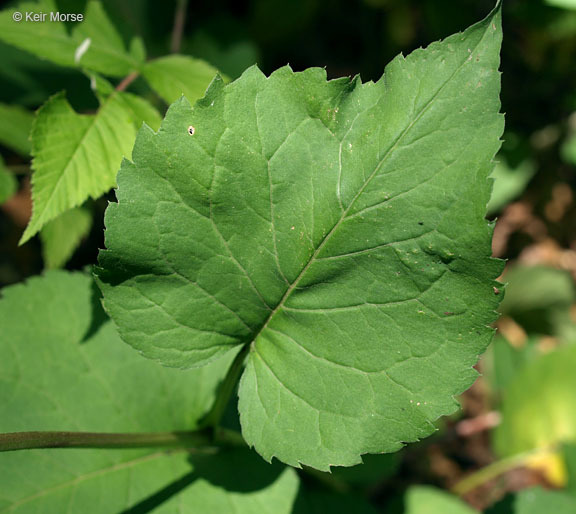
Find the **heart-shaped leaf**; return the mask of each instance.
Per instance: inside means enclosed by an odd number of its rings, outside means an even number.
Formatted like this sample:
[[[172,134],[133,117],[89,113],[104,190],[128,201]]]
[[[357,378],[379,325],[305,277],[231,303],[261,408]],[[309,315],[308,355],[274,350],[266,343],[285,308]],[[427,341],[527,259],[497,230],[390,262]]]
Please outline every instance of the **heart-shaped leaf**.
[[[490,194],[489,176],[503,126],[499,100],[500,13],[497,8],[487,19],[462,33],[391,61],[378,83],[345,78],[326,82],[325,70],[312,69],[296,74],[288,66],[266,77],[254,66],[228,86],[215,79],[204,98],[191,107],[184,98],[172,105],[158,134],[145,128],[138,135],[131,162],[125,161],[118,176],[117,204],[111,204],[106,214],[106,251],[101,253],[99,275],[106,308],[118,326],[122,338],[148,357],[175,367],[201,366],[241,346],[250,349],[238,392],[243,436],[266,460],[275,457],[296,467],[302,463],[325,471],[331,465],[354,465],[363,453],[391,452],[434,431],[431,421],[456,409],[453,397],[470,386],[476,375],[472,367],[490,340],[499,291],[494,286],[502,264],[490,258],[491,226],[483,219]]]

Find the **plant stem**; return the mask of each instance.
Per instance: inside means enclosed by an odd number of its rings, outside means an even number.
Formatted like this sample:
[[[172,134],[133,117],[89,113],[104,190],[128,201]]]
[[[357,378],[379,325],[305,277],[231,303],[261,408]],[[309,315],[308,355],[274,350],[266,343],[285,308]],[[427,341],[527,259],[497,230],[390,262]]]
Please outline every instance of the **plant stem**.
[[[139,72],[135,71],[134,71],[129,74],[116,86],[115,90],[119,92],[125,91],[127,87],[139,76]]]
[[[216,400],[211,409],[202,422],[201,426],[216,428],[218,426],[237,384],[241,374],[246,356],[249,353],[250,345],[246,344],[237,355],[231,365],[224,380],[220,385]]]
[[[177,0],[177,4],[175,13],[174,22],[171,40],[171,53],[177,53],[180,51],[185,20],[187,5],[187,0]]]
[[[528,459],[539,453],[548,453],[550,450],[536,449],[499,460],[479,470],[460,481],[452,488],[452,492],[461,496],[473,490],[483,484],[508,471],[525,465]]]
[[[51,448],[128,448],[155,447],[166,448],[183,447],[204,447],[211,446],[211,439],[209,434],[203,431],[162,432],[148,433],[105,433],[50,431],[40,432],[21,432],[0,434],[0,452],[28,449]]]
[[[11,165],[5,166],[9,169],[8,170],[17,175],[27,175],[31,173],[31,168],[30,164],[20,164],[18,165]]]

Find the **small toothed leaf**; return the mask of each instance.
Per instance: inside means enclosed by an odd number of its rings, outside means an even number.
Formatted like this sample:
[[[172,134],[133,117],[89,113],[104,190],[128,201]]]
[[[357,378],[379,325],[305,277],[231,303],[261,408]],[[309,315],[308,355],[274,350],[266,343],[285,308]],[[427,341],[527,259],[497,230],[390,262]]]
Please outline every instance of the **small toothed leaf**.
[[[21,244],[31,238],[47,223],[66,211],[81,204],[88,198],[96,198],[115,186],[116,173],[124,155],[129,157],[137,129],[145,121],[155,126],[159,116],[155,109],[144,100],[127,93],[114,92],[103,99],[100,107],[94,115],[80,115],[74,111],[62,93],[53,96],[38,111],[31,133],[33,161],[32,189],[33,215],[21,239]]]

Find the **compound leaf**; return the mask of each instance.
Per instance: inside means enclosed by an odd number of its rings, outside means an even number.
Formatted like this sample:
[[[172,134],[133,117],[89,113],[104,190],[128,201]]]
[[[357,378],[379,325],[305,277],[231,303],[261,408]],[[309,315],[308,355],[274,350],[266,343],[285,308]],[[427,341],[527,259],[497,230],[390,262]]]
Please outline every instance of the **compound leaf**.
[[[0,303],[0,354],[0,431],[64,430],[116,432],[140,432],[193,429],[213,402],[216,388],[226,370],[229,359],[186,373],[158,366],[141,358],[121,341],[102,311],[91,278],[84,274],[52,271],[25,284],[5,288]],[[76,450],[69,449],[0,453],[0,511],[22,514],[33,512],[80,512],[91,514],[122,512],[158,503],[156,496],[168,501],[153,512],[194,513],[206,508],[209,512],[268,513],[289,513],[298,491],[298,479],[293,470],[267,464],[250,456],[247,450],[224,451],[220,456],[190,456],[186,451],[172,453],[155,449]],[[230,478],[240,470],[248,472],[240,483],[241,490],[233,488]]]
[[[125,161],[118,177],[117,204],[110,204],[106,214],[106,251],[101,252],[98,273],[106,307],[118,327],[122,338],[148,357],[174,367],[198,367],[248,344],[249,351],[238,393],[243,436],[263,457],[325,470],[331,465],[355,465],[364,453],[392,452],[433,432],[432,421],[456,408],[454,396],[470,386],[476,375],[472,367],[493,336],[490,327],[500,297],[494,287],[502,265],[490,257],[491,228],[484,218],[490,191],[488,179],[503,127],[499,98],[500,9],[496,9],[486,20],[461,33],[392,61],[379,82],[362,84],[358,78],[327,81],[324,69],[312,69],[296,74],[286,66],[266,78],[255,66],[229,85],[216,78],[204,97],[192,108],[184,98],[171,106],[158,134],[144,127],[136,139],[132,162]]]

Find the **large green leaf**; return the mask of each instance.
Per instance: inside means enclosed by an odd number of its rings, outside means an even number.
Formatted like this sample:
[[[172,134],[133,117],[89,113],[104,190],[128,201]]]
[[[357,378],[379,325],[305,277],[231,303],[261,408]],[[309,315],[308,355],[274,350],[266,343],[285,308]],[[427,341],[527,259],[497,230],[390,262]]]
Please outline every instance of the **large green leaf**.
[[[143,359],[120,341],[113,327],[104,318],[90,277],[79,273],[49,272],[46,276],[33,278],[26,284],[5,288],[0,303],[0,355],[0,431],[61,430],[139,432],[193,429],[213,402],[216,387],[226,370],[229,358],[202,369],[183,373],[156,365]],[[34,512],[52,513],[73,512],[104,514],[122,512],[136,506],[152,508],[163,500],[169,500],[157,512],[195,513],[200,512],[289,513],[298,491],[298,479],[292,470],[268,465],[245,450],[234,450],[216,455],[191,457],[187,452],[169,452],[152,449],[78,450],[25,450],[0,454],[0,511],[27,514]],[[184,488],[176,497],[169,497]]]
[[[52,13],[62,12],[53,0],[41,0],[37,3],[31,2],[20,3],[17,7],[5,10],[0,13],[0,40],[27,51],[62,66],[87,68],[110,76],[123,76],[140,67],[144,60],[143,52],[127,51],[121,37],[106,15],[100,3],[95,1],[88,2],[83,21],[75,23],[70,35],[64,22],[51,20]],[[46,14],[45,18],[38,21],[27,20],[27,14]],[[17,11],[24,17],[21,21],[16,21],[12,18]]]
[[[391,452],[434,431],[433,420],[457,408],[453,397],[471,385],[476,375],[472,367],[493,336],[489,325],[499,300],[494,281],[503,266],[490,257],[491,228],[483,217],[491,189],[487,179],[503,128],[503,117],[498,114],[500,17],[498,9],[484,21],[453,37],[392,61],[379,82],[362,84],[358,78],[327,81],[324,69],[294,73],[286,66],[267,78],[254,66],[228,86],[215,79],[206,96],[192,108],[184,98],[172,105],[158,134],[144,127],[136,139],[132,162],[125,161],[118,176],[117,204],[110,204],[106,216],[106,251],[101,253],[99,275],[106,306],[124,339],[148,357],[175,367],[201,366],[244,345],[250,350],[238,393],[243,435],[267,460],[275,457],[294,466],[302,463],[321,469],[358,463],[362,453]]]
[[[171,103],[185,95],[190,102],[194,102],[198,99],[203,97],[210,83],[218,72],[214,67],[202,60],[182,55],[171,55],[150,61],[142,68],[142,73],[151,86],[167,103]]]
[[[22,244],[33,236],[48,222],[67,210],[82,204],[88,197],[97,198],[115,185],[116,172],[124,156],[129,156],[137,130],[144,120],[154,125],[160,116],[145,100],[126,93],[112,92],[103,102],[95,115],[79,115],[72,108],[62,93],[55,95],[44,104],[38,112],[31,134],[34,172],[32,178],[33,215],[21,239]],[[148,118],[141,118],[146,113]]]

